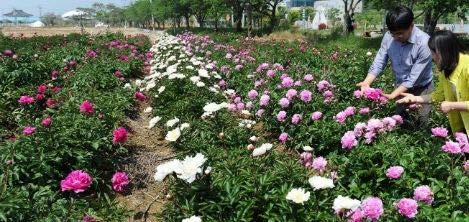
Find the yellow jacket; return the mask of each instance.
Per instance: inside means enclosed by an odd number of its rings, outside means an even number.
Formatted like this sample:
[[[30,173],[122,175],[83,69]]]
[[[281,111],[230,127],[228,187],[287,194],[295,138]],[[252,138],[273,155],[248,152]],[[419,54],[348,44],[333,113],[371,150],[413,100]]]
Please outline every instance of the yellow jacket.
[[[448,79],[441,73],[438,76],[438,85],[435,91],[431,95],[432,101],[435,102],[449,101],[452,102],[467,102],[467,110],[469,110],[469,55],[460,54],[458,65]],[[452,131],[455,132],[464,132],[469,133],[469,111],[459,111],[455,110],[448,113],[448,117]]]

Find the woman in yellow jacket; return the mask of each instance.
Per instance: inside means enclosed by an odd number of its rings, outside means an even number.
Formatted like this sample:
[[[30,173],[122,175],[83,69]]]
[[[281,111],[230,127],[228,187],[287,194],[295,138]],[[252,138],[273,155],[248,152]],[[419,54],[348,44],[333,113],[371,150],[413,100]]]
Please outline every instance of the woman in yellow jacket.
[[[397,101],[397,103],[432,103],[441,102],[441,111],[447,113],[451,128],[453,132],[464,132],[469,133],[469,55],[463,53],[463,49],[456,36],[450,31],[437,31],[428,41],[429,48],[431,49],[433,59],[440,73],[438,76],[438,87],[431,95],[416,96],[406,93],[400,94],[405,97]]]

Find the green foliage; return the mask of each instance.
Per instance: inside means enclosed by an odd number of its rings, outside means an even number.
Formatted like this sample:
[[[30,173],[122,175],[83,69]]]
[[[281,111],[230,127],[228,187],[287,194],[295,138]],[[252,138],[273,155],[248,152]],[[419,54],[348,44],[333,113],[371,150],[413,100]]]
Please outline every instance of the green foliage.
[[[87,214],[100,220],[111,221],[122,220],[126,215],[126,210],[117,208],[112,196],[108,196],[111,190],[109,183],[117,163],[115,157],[127,153],[124,147],[112,144],[112,131],[120,126],[125,117],[125,112],[134,106],[133,92],[123,88],[124,82],[114,76],[115,71],[120,70],[125,78],[142,76],[143,57],[136,56],[149,48],[149,39],[140,37],[126,38],[121,34],[108,34],[92,37],[84,35],[73,34],[68,36],[36,37],[28,39],[0,37],[0,50],[11,49],[19,58],[2,57],[0,65],[0,104],[0,176],[0,221],[75,221]],[[91,188],[83,193],[60,192],[60,182],[71,170],[85,170],[94,178]],[[21,95],[36,95],[37,87],[42,84],[48,85],[43,99],[28,105],[19,105],[18,100]],[[79,112],[79,106],[85,100],[90,100],[94,105],[95,114],[86,115]],[[25,126],[35,126],[37,131],[32,135],[22,135],[22,131]],[[45,117],[52,117],[52,124],[48,127],[40,125]],[[50,108],[44,103],[48,99],[56,101],[56,105]],[[128,46],[121,49],[109,45],[113,42]],[[87,56],[88,49],[98,53],[96,58]],[[128,63],[117,58],[123,55],[130,56]],[[52,70],[58,71],[57,79],[51,79]],[[77,61],[77,65],[66,65],[72,60]],[[132,51],[131,47],[135,47],[135,56],[131,56]],[[60,87],[60,91],[53,91],[54,87]],[[8,139],[14,135],[16,140]]]

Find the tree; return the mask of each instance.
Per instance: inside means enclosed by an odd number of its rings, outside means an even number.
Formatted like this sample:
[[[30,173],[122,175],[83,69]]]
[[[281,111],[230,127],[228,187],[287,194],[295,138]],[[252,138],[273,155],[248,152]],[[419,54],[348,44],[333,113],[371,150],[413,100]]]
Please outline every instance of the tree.
[[[47,26],[54,26],[58,24],[62,21],[62,18],[60,16],[56,15],[53,13],[47,13],[41,17],[41,21]]]
[[[423,0],[418,2],[417,1],[417,6],[423,9],[424,13],[424,31],[431,35],[434,33],[437,24],[439,19],[443,16],[456,12],[461,9],[466,8],[466,11],[469,5],[469,1],[465,0],[447,0],[443,1],[437,0]]]
[[[346,30],[347,33],[350,33],[354,31],[354,28],[352,22],[354,14],[355,11],[360,2],[362,2],[362,0],[342,0],[344,4],[344,23]]]
[[[210,0],[191,0],[190,2],[190,6],[191,10],[196,18],[197,21],[202,29],[205,25],[205,21],[209,12],[209,9],[212,8],[212,1]]]

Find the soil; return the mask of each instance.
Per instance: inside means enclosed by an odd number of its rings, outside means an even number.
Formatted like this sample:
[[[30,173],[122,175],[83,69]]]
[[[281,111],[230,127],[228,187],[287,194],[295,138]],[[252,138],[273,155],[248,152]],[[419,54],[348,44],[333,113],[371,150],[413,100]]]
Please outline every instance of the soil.
[[[122,164],[121,169],[127,172],[131,180],[131,185],[123,195],[118,196],[117,200],[120,206],[133,211],[132,215],[130,216],[129,221],[145,221],[149,222],[158,221],[162,221],[161,214],[163,207],[167,200],[168,188],[166,182],[158,183],[153,178],[157,165],[176,157],[169,143],[164,140],[164,132],[156,127],[149,129],[147,124],[151,118],[150,114],[142,111],[149,105],[145,104],[140,104],[137,112],[126,121],[131,133],[128,141],[129,155],[121,159]]]

